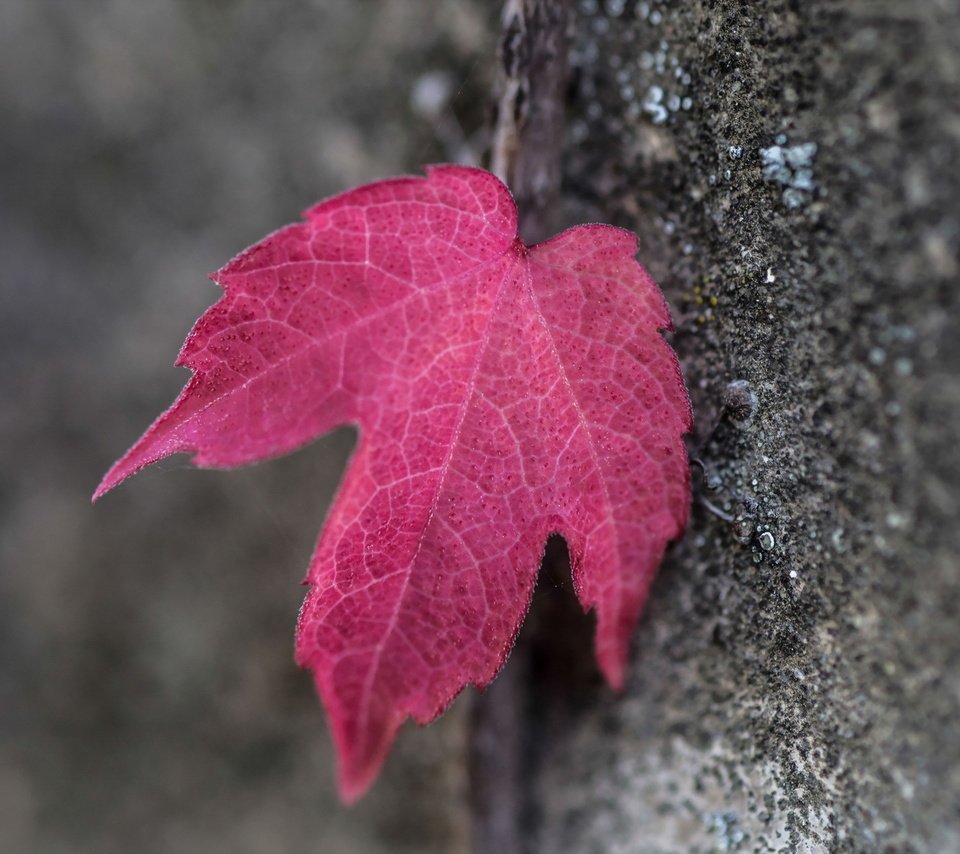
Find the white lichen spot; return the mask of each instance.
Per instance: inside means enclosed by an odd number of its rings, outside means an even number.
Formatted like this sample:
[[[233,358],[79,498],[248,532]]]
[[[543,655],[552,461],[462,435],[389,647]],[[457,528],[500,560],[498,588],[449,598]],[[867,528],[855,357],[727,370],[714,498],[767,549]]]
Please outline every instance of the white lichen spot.
[[[446,106],[449,101],[453,88],[453,81],[450,75],[443,71],[430,71],[421,75],[414,81],[410,95],[411,107],[416,114],[426,118],[436,118]]]
[[[813,170],[813,161],[818,149],[817,143],[811,142],[785,147],[786,138],[782,134],[777,136],[775,145],[760,150],[763,177],[768,182],[778,184],[784,188],[782,196],[783,202],[788,208],[795,209],[802,207],[816,188]]]
[[[725,853],[739,850],[746,837],[745,832],[738,827],[739,821],[736,813],[732,812],[708,814],[706,823],[708,831],[715,834],[717,840],[716,851]]]
[[[589,130],[585,122],[581,121],[575,121],[570,128],[570,137],[574,143],[582,143],[589,135]]]
[[[898,377],[906,377],[911,375],[913,371],[913,364],[910,358],[904,357],[899,357],[894,363],[894,370]]]
[[[798,190],[791,187],[784,190],[782,197],[784,204],[791,209],[797,209],[803,206],[805,201],[803,194]]]
[[[844,540],[845,530],[841,527],[834,530],[831,536],[831,543],[833,548],[836,552],[841,554],[846,552],[846,544]]]
[[[643,100],[642,105],[643,111],[649,115],[654,124],[663,124],[667,119],[669,114],[666,108],[662,103],[664,92],[660,86],[652,85],[648,90]]]
[[[892,529],[900,529],[905,527],[907,523],[907,518],[904,514],[897,511],[892,511],[887,514],[885,521],[888,527]]]
[[[791,178],[791,171],[787,168],[785,154],[782,146],[776,145],[768,148],[760,149],[761,160],[763,165],[763,177],[768,181],[784,184],[788,184]]]
[[[819,146],[814,142],[811,142],[792,146],[785,149],[785,153],[787,161],[793,168],[798,169],[804,168],[812,165],[812,161],[817,152]]]
[[[801,190],[811,192],[814,190],[813,175],[813,170],[806,168],[796,170],[793,179],[793,187],[797,190]]]

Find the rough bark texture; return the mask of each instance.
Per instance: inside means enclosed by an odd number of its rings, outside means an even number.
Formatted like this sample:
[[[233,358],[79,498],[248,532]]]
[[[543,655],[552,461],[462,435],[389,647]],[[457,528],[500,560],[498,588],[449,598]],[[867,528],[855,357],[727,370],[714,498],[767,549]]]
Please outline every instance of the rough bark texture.
[[[564,172],[568,218],[613,220],[641,234],[641,258],[668,291],[698,422],[690,447],[706,469],[696,515],[659,579],[637,638],[637,653],[627,692],[576,705],[544,701],[558,682],[531,675],[525,737],[529,762],[523,773],[531,798],[520,833],[528,851],[943,851],[960,849],[960,787],[957,485],[960,469],[955,430],[960,418],[956,320],[960,117],[957,113],[960,12],[956,3],[792,2],[603,3],[581,0],[575,35],[576,86]]]
[[[509,0],[504,6],[498,54],[499,70],[490,157],[492,171],[508,183],[518,206],[522,236],[529,244],[548,238],[563,224],[560,196],[572,13],[570,0]],[[535,655],[544,638],[572,638],[582,661],[591,641],[587,633],[565,631],[583,623],[575,609],[567,567],[567,595],[550,597],[543,579],[563,578],[566,557],[560,540],[554,540],[545,559],[523,637],[511,652],[511,666],[503,670],[490,688],[473,702],[468,740],[470,839],[472,851],[520,854],[528,848],[530,819],[538,804],[530,786],[530,773],[540,741],[529,737],[526,722],[536,718],[536,693],[533,680],[542,672]],[[548,654],[560,651],[560,646],[551,640],[545,644]],[[542,665],[549,669],[549,657]]]
[[[201,275],[320,196],[433,161],[475,157],[496,63],[499,6],[484,2],[316,0],[293,4],[203,2],[103,3],[9,0],[0,11],[2,305],[0,398],[0,850],[59,852],[451,852],[469,847],[506,852],[960,851],[960,632],[960,517],[958,275],[960,8],[955,0],[762,2],[577,0],[574,11],[560,220],[612,220],[641,234],[641,257],[669,294],[698,423],[690,444],[706,471],[689,530],[662,571],[640,628],[627,692],[615,697],[602,686],[590,660],[590,620],[577,614],[556,559],[548,562],[519,648],[473,718],[492,720],[472,766],[501,804],[467,817],[467,704],[461,701],[433,728],[404,731],[384,776],[360,806],[345,812],[332,793],[332,755],[308,677],[293,666],[290,647],[303,567],[351,443],[342,433],[286,460],[238,473],[196,473],[174,465],[144,475],[91,511],[87,499],[101,472],[184,382],[169,364],[192,319],[217,296]]]
[[[568,83],[569,29],[572,22],[571,0],[507,0],[503,12],[503,27],[498,52],[501,75],[494,119],[490,169],[510,186],[521,213],[520,234],[528,244],[551,237],[560,218],[558,200],[562,170],[562,153],[565,135],[565,99]]]

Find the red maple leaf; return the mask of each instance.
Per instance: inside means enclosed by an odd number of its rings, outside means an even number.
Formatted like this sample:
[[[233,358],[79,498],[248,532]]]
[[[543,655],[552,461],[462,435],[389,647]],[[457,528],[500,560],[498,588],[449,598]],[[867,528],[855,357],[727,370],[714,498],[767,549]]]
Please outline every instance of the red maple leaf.
[[[296,661],[312,670],[338,748],[340,794],[353,801],[372,783],[405,717],[425,723],[435,718],[467,683],[485,687],[503,663],[525,614],[548,536],[555,531],[567,541],[577,596],[585,609],[596,609],[596,660],[612,687],[622,686],[629,638],[668,540],[682,532],[689,509],[689,472],[681,436],[691,426],[690,408],[676,358],[657,331],[671,326],[667,308],[655,283],[635,260],[636,237],[607,225],[578,226],[531,248],[518,239],[516,206],[505,185],[484,170],[442,165],[428,169],[427,176],[374,182],[320,203],[305,214],[305,222],[280,229],[234,259],[212,277],[226,292],[194,325],[177,360],[194,374],[176,401],[105,476],[95,499],[139,469],[173,453],[191,452],[198,466],[229,467],[290,452],[338,425],[358,424],[360,440],[309,566],[296,643]]]

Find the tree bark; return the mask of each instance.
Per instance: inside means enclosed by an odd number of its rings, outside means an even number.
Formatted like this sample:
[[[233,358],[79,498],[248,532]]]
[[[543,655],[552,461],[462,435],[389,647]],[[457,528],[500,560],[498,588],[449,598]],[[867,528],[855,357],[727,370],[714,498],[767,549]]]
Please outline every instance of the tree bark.
[[[559,221],[557,202],[560,188],[565,125],[565,98],[568,81],[569,28],[572,21],[571,0],[507,0],[503,12],[503,29],[498,52],[501,74],[491,157],[491,170],[510,186],[520,210],[522,236],[529,243],[546,239]]]
[[[561,627],[562,637],[580,640],[567,649],[582,662],[590,645],[582,616],[572,608],[572,596],[551,596],[542,583],[545,575],[570,588],[566,557],[560,542],[551,541],[523,636],[511,653],[511,664],[472,706],[469,767],[472,847],[474,851],[519,854],[526,850],[535,802],[530,795],[528,769],[537,762],[533,755],[543,740],[531,736],[530,727],[535,726],[540,697],[531,692],[531,686],[542,682],[557,649],[548,639]],[[572,11],[569,0],[508,0],[503,10],[503,30],[499,45],[500,74],[490,168],[510,186],[519,209],[522,237],[530,244],[546,238],[561,224],[559,198],[564,140],[570,28]]]
[[[487,759],[474,763],[474,790],[497,791],[497,770],[512,762],[504,788],[515,810],[475,811],[474,845],[477,851],[960,851],[960,738],[960,635],[957,631],[960,461],[954,430],[960,419],[957,340],[948,327],[957,310],[960,132],[957,85],[960,8],[956,2],[676,2],[584,2],[577,4],[570,63],[573,83],[563,155],[560,223],[602,219],[632,228],[641,236],[641,259],[666,290],[697,421],[689,446],[702,465],[692,522],[661,572],[639,630],[628,687],[616,697],[598,685],[596,673],[569,666],[572,617],[555,618],[539,605],[514,657],[474,714]],[[521,127],[511,154],[514,163],[536,162],[545,144]],[[531,104],[551,116],[566,85],[531,92]],[[537,597],[568,602],[543,578]],[[528,191],[513,173],[522,209]]]

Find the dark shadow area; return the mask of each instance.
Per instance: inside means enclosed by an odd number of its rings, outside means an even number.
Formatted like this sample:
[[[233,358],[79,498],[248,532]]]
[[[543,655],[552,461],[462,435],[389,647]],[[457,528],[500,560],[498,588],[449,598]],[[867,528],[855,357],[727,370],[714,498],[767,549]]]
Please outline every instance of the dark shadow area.
[[[525,854],[536,839],[540,816],[533,784],[550,745],[563,742],[563,733],[585,708],[593,707],[607,689],[594,659],[595,616],[584,612],[576,597],[571,576],[567,546],[562,537],[553,534],[548,541],[529,610],[508,661],[488,690],[476,697],[472,712],[472,740],[470,756],[471,807],[473,814],[473,851],[477,854]]]

